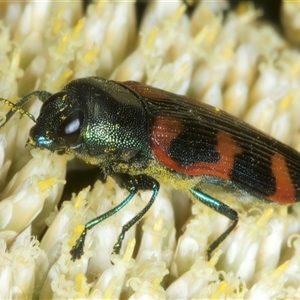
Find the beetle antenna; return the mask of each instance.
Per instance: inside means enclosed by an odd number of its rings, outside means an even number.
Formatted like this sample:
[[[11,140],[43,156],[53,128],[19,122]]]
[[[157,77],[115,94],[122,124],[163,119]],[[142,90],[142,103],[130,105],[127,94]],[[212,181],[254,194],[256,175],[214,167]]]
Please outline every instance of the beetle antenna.
[[[0,98],[0,102],[3,102],[7,105],[11,107],[10,111],[6,114],[4,118],[3,119],[3,114],[0,118],[0,128],[4,126],[15,113],[18,112],[21,114],[21,118],[24,114],[25,115],[31,119],[32,121],[36,123],[36,120],[34,116],[30,113],[22,108],[22,107],[25,103],[29,101],[32,96],[36,96],[43,102],[52,94],[46,91],[35,91],[33,92],[28,94],[21,98],[16,104],[4,98]]]

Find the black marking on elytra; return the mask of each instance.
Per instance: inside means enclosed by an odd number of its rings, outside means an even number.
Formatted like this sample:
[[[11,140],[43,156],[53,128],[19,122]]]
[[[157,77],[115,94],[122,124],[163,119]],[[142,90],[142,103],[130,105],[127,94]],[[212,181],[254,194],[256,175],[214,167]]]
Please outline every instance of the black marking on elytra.
[[[267,197],[275,193],[276,189],[276,181],[272,171],[271,164],[271,155],[266,159],[266,154],[263,160],[260,155],[260,154],[256,149],[252,147],[248,149],[243,148],[243,152],[235,155],[234,164],[230,173],[230,177],[233,182],[241,185],[246,189],[253,190],[262,195]]]
[[[190,165],[201,162],[206,163],[216,163],[220,158],[220,154],[216,150],[218,139],[215,131],[211,130],[210,132],[206,131],[201,135],[199,135],[199,128],[197,134],[197,139],[195,139],[193,131],[190,128],[183,131],[175,138],[171,142],[168,155],[175,161],[179,164],[183,166]]]

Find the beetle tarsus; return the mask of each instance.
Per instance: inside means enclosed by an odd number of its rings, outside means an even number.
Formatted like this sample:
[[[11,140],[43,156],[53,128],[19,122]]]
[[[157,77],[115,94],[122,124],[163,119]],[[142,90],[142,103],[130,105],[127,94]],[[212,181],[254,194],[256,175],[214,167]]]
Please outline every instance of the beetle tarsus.
[[[71,260],[74,261],[77,259],[80,259],[84,253],[83,249],[85,240],[86,233],[86,229],[85,229],[80,236],[76,241],[75,244],[70,251],[71,256]]]
[[[120,252],[120,248],[121,249],[124,237],[124,234],[122,239],[120,239],[120,235],[118,239],[118,240],[113,247],[112,255],[113,254],[117,254],[117,256]]]

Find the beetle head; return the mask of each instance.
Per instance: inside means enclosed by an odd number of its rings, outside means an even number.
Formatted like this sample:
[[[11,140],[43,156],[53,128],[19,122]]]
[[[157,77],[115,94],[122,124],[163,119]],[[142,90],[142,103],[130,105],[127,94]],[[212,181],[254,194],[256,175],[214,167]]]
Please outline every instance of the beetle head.
[[[64,91],[61,91],[50,96],[44,103],[41,109],[41,112],[36,124],[31,128],[28,143],[36,147],[48,149],[52,151],[64,152],[68,149],[77,144],[80,143],[80,129],[83,123],[84,116],[83,112],[75,102],[71,103],[68,99],[68,92]]]
[[[50,96],[44,103],[36,123],[30,131],[30,135],[28,143],[36,147],[48,149],[52,151],[67,152],[71,152],[80,158],[91,164],[105,164],[112,160],[116,161],[127,160],[140,150],[145,144],[147,140],[146,123],[143,107],[138,98],[120,84],[100,78],[91,77],[72,81],[61,91]]]

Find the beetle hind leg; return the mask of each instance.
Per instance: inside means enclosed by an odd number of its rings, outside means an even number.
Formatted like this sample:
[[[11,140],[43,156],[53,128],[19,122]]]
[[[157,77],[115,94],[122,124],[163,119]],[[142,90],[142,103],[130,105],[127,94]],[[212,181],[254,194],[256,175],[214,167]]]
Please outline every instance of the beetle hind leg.
[[[238,215],[236,211],[232,209],[228,206],[220,201],[204,193],[197,189],[193,188],[189,190],[194,197],[215,211],[225,216],[231,220],[232,224],[215,240],[210,244],[207,250],[207,259],[210,260],[212,253],[226,238],[232,231],[236,226],[238,222]]]

